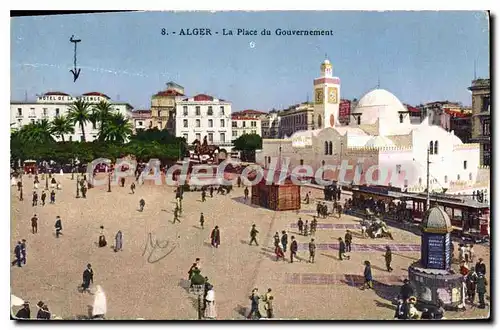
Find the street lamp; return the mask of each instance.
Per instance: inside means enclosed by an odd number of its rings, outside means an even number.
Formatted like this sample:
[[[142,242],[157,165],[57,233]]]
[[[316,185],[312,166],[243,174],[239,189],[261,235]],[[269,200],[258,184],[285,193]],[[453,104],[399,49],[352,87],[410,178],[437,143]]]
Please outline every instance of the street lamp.
[[[202,318],[201,305],[201,298],[204,293],[204,288],[205,288],[204,284],[194,284],[192,287],[192,294],[193,292],[196,296],[197,294],[198,302],[198,320],[201,320]]]
[[[111,192],[111,176],[112,172],[109,172],[108,177],[108,191],[106,192]]]
[[[78,176],[77,174],[76,181],[76,198],[80,198],[79,191],[79,185]]]
[[[46,178],[45,182],[46,180],[45,185],[45,189],[48,190],[49,189],[48,184],[48,177],[49,176],[45,175],[45,180]]]

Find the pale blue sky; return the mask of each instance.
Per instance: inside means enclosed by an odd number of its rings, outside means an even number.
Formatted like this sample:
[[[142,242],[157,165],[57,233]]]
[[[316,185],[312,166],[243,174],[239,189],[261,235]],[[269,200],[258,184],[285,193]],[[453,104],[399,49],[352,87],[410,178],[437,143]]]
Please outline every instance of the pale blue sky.
[[[381,87],[390,91],[402,101],[413,105],[423,102],[446,99],[471,104],[470,95],[467,89],[474,76],[474,61],[477,61],[477,76],[489,78],[489,30],[487,18],[483,12],[319,12],[194,12],[188,13],[148,12],[21,17],[11,19],[11,100],[24,100],[26,90],[30,99],[47,91],[61,91],[76,95],[91,91],[103,92],[113,99],[128,102],[138,109],[149,108],[151,95],[163,89],[166,82],[172,80],[184,86],[188,95],[205,93],[233,102],[233,111],[245,109],[269,110],[312,99],[312,80],[319,76],[319,66],[326,52],[334,67],[334,74],[342,80],[342,98],[358,98],[376,86],[379,78]],[[266,28],[272,30],[273,36],[226,36],[218,35],[202,37],[173,35],[161,36],[161,27],[170,31],[205,26],[214,30],[245,28],[260,30]],[[325,29],[334,31],[334,36],[275,36],[273,31],[278,28],[287,29]],[[78,47],[78,66],[83,68],[80,77],[74,84],[70,70],[73,65],[73,45],[68,41],[72,34],[83,40]],[[255,47],[249,45],[253,40]]]

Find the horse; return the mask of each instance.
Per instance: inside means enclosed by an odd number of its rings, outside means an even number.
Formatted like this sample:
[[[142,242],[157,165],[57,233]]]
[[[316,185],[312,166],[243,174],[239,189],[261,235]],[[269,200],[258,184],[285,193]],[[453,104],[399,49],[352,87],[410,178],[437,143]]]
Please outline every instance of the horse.
[[[210,159],[214,160],[215,158],[215,152],[219,152],[219,147],[214,145],[202,145],[200,141],[196,138],[192,143],[195,147],[194,153],[198,156],[198,160],[201,161],[201,155],[208,155]]]

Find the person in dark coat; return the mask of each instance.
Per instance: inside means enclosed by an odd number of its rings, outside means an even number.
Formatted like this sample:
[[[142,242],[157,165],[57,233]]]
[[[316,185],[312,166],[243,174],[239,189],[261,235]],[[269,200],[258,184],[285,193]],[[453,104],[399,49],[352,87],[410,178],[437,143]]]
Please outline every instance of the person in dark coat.
[[[22,250],[21,241],[18,241],[16,247],[15,245],[14,254],[16,259],[12,262],[12,265],[17,264],[18,267],[22,267],[21,263],[22,259],[22,255],[21,252]]]
[[[82,292],[86,291],[90,292],[89,288],[91,283],[93,283],[93,278],[94,274],[90,263],[89,265],[88,263],[87,267],[83,273],[83,275]]]
[[[244,200],[246,201],[248,199],[249,191],[248,187],[245,187],[244,192]]]
[[[61,236],[62,226],[62,222],[60,216],[57,216],[56,219],[55,226],[56,234],[56,238],[59,238],[60,234]]]
[[[288,241],[288,237],[286,232],[284,231],[282,231],[281,242],[281,243],[283,247],[283,252],[287,253],[286,252]]]
[[[31,314],[29,304],[28,300],[27,302],[26,300],[23,306],[16,314],[16,318],[23,319],[29,319],[31,318]]]
[[[201,229],[204,229],[204,220],[205,222],[203,211],[200,216],[200,221],[199,219],[200,223]]]
[[[38,219],[36,214],[34,214],[34,215],[31,219],[32,232],[33,234],[37,233],[37,227]]]
[[[474,267],[472,267],[467,275],[466,280],[467,296],[470,303],[473,304],[475,299],[476,289],[476,287],[478,276],[476,272]]]
[[[257,225],[253,224],[250,233],[250,240],[249,245],[252,245],[252,241],[253,243],[254,241],[257,246],[259,245],[256,239],[256,237],[259,232],[256,228],[256,226]]]
[[[143,212],[145,206],[145,202],[144,199],[141,199],[139,203],[140,208],[139,211],[142,212]]]
[[[405,278],[404,283],[401,287],[400,292],[400,297],[405,303],[414,293],[414,291],[408,279],[406,279]]]
[[[481,274],[486,275],[486,266],[483,261],[483,258],[479,258],[479,259],[475,266],[475,270],[477,274]]]
[[[303,226],[304,224],[301,218],[300,217],[297,223],[298,229],[301,235],[302,233],[303,235]]]
[[[478,273],[476,288],[478,294],[478,298],[479,302],[478,308],[482,309],[486,308],[485,299],[486,290],[486,286],[488,285],[486,278],[483,273]]]
[[[280,237],[278,232],[277,231],[273,237],[274,241],[274,245],[275,247],[279,245],[280,243]]]
[[[211,199],[212,198],[213,198],[214,187],[212,186],[210,186],[209,191]]]
[[[47,305],[41,301],[39,301],[37,305],[39,309],[37,315],[37,319],[41,319],[50,320],[51,318],[51,314],[49,310]]]
[[[136,186],[134,182],[133,181],[130,187],[132,194],[135,194],[135,190]]]
[[[397,319],[408,319],[408,315],[406,306],[404,305],[408,305],[401,299],[399,299],[397,304],[394,318]]]
[[[314,263],[316,247],[316,244],[314,242],[314,238],[312,238],[309,244],[309,261],[310,263]]]
[[[26,250],[26,240],[24,239],[22,239],[21,244],[21,256],[23,264],[26,265],[27,260],[26,255],[27,251]]]
[[[384,255],[386,266],[386,268],[388,272],[392,272],[393,270],[392,266],[391,268],[392,256],[392,252],[390,248],[390,246],[386,246],[386,251]]]
[[[47,196],[46,191],[42,191],[41,197],[42,205],[43,206],[45,205],[45,201]]]
[[[216,227],[212,230],[210,238],[211,238],[211,245],[215,247],[217,249],[220,244],[220,231],[218,226],[214,226]]]
[[[339,244],[339,260],[343,260],[344,257],[346,252],[346,246],[344,242],[341,237],[338,238]]]
[[[295,256],[297,259],[297,255],[296,254],[298,250],[298,243],[296,241],[294,236],[291,236],[291,240],[292,240],[290,248],[290,263],[293,263],[293,257]]]
[[[346,250],[347,252],[351,252],[351,248],[352,238],[353,238],[351,233],[350,230],[347,230],[344,238],[345,242]]]
[[[364,271],[364,281],[365,281],[363,286],[362,289],[367,289],[365,288],[373,289],[373,280],[371,268],[371,265],[369,261],[364,261],[365,268]]]
[[[258,289],[256,288],[254,288],[250,297],[249,298],[251,301],[251,308],[250,312],[247,317],[247,319],[251,319],[253,315],[257,316],[257,318],[261,319],[261,314],[259,310],[259,303],[260,297],[258,294]]]
[[[53,204],[54,204],[56,200],[55,199],[56,194],[54,190],[52,190],[50,194],[50,203]]]
[[[36,191],[33,192],[32,202],[32,206],[36,206],[38,201],[38,195]]]
[[[200,201],[205,202],[206,200],[206,191],[204,190],[203,189],[201,194],[202,200]]]

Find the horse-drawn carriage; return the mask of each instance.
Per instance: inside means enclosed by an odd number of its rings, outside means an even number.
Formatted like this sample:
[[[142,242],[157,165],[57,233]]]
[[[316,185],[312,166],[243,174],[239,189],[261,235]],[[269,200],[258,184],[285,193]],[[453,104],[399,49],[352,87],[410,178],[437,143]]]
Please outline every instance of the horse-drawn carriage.
[[[374,221],[367,227],[367,233],[370,238],[382,238],[387,237],[391,239],[392,240],[394,239],[391,232],[389,228],[384,221],[378,219]]]

